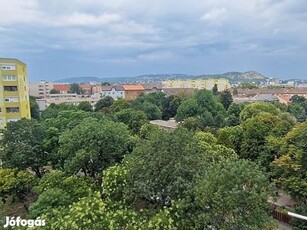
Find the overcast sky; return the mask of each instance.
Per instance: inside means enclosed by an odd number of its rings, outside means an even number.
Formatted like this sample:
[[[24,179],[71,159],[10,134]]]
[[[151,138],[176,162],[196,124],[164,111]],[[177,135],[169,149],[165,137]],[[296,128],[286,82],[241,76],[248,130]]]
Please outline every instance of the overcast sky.
[[[30,80],[35,81],[42,79],[54,80],[64,77],[87,76],[107,77],[112,76],[132,76],[149,73],[185,73],[189,74],[220,73],[231,71],[242,71],[255,70],[267,76],[284,78],[299,77],[307,79],[307,7],[306,0],[71,0],[67,1],[59,0],[0,0],[0,57],[15,57],[27,63]]]

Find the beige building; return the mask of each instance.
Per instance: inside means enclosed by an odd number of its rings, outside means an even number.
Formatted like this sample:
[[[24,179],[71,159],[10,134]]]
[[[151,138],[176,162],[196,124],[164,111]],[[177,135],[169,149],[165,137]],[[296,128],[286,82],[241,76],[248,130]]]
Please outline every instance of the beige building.
[[[42,82],[34,83],[30,84],[30,95],[39,98],[45,98],[50,96],[50,92],[52,88],[53,90],[53,84],[52,82],[44,81],[40,81]]]
[[[203,89],[212,90],[212,89],[216,83],[217,86],[219,91],[222,91],[226,89],[229,89],[230,87],[229,81],[226,79],[185,79],[187,80],[173,79],[175,80],[170,80],[162,81],[163,88],[186,88],[199,89]]]
[[[99,99],[99,98],[90,97],[86,97],[75,94],[51,94],[49,98],[41,98],[36,100],[39,106],[39,110],[42,111],[46,109],[49,105],[53,103],[56,104],[67,103],[65,104],[79,105],[80,102],[89,102],[92,106],[93,108],[95,104],[96,104]]]

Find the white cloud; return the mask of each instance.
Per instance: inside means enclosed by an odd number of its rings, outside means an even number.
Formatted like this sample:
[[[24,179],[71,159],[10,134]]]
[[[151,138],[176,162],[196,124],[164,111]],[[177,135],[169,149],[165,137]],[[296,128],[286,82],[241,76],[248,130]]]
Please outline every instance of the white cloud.
[[[201,20],[202,20],[209,23],[209,24],[216,25],[222,25],[225,20],[226,20],[227,16],[227,10],[224,8],[213,8],[208,12],[204,14],[201,18]]]
[[[92,14],[77,12],[67,16],[63,16],[56,20],[56,25],[69,26],[88,26],[92,27],[102,26],[120,21],[123,18],[118,14],[108,13],[104,13],[97,16]]]

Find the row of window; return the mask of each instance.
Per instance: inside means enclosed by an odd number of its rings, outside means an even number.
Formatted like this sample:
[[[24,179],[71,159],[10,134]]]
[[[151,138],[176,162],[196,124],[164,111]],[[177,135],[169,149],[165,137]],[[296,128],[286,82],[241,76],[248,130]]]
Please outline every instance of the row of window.
[[[2,81],[16,81],[17,79],[18,78],[14,75],[3,75],[2,79],[4,80]]]
[[[4,86],[4,91],[13,92],[18,91],[18,87],[16,86]]]
[[[16,70],[16,66],[14,65],[1,65],[1,69],[4,70]]]
[[[18,91],[18,87],[16,86],[4,86],[4,91],[9,92],[14,92]],[[27,91],[27,89],[25,85],[24,87],[24,91]]]

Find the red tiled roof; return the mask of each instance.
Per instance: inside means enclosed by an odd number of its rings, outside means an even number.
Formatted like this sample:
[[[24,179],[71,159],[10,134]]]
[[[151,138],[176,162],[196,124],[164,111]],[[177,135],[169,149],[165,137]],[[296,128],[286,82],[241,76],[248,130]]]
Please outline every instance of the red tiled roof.
[[[124,90],[127,91],[143,91],[145,90],[143,85],[123,85]]]
[[[53,84],[53,88],[56,90],[61,91],[66,91],[70,90],[70,85],[60,84],[56,84],[54,86]]]

